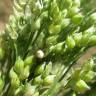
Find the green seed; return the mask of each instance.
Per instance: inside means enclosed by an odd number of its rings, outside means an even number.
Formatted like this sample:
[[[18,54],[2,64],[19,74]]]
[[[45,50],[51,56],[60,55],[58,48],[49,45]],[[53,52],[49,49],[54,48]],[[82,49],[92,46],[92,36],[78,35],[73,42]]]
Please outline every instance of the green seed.
[[[74,85],[74,90],[78,92],[79,93],[84,93],[85,91],[90,89],[90,87],[82,80],[78,80],[76,83],[76,85]]]
[[[89,40],[89,45],[96,45],[96,36],[94,35],[90,37]]]
[[[30,73],[30,67],[28,66],[27,65],[19,75],[20,80],[22,80],[27,79]]]
[[[34,28],[32,29],[38,30],[40,28],[41,24],[41,19],[39,17],[35,22],[34,27],[33,25]]]
[[[43,83],[43,79],[41,78],[41,74],[40,76],[35,77],[33,81],[34,84],[42,84]]]
[[[82,79],[87,82],[90,82],[96,75],[96,73],[92,71],[90,71],[85,74],[84,75]]]
[[[61,53],[63,49],[64,42],[60,42],[62,43],[59,43],[55,45],[50,47],[48,51],[49,53],[52,52],[57,53]]]
[[[46,39],[46,45],[48,46],[55,45],[57,42],[57,38],[58,40],[59,35],[53,35],[55,36],[51,36]]]
[[[64,8],[68,8],[72,6],[72,0],[65,0],[63,1],[64,5],[62,4],[64,7]]]
[[[52,69],[52,62],[49,62],[47,66],[46,64],[46,67],[43,73],[43,78],[47,76],[51,73]]]
[[[45,36],[45,34],[43,30],[39,35],[36,41],[37,42],[35,42],[37,47],[34,47],[38,49],[39,47],[41,49],[44,44]]]
[[[11,38],[14,40],[16,40],[18,36],[17,32],[16,31],[16,30],[13,31],[12,27],[10,25],[6,24],[6,30]]]
[[[76,15],[72,17],[72,21],[73,23],[78,25],[79,24],[81,23],[83,19],[83,15],[79,13],[79,14]]]
[[[24,9],[20,6],[16,0],[14,0],[14,6],[16,9],[17,10],[20,12],[24,11],[22,10]]]
[[[41,16],[42,19],[45,18],[49,17],[48,16],[48,11],[46,11],[42,13]]]
[[[60,19],[61,15],[61,13],[58,6],[56,1],[54,0],[52,3],[51,10],[50,11],[53,21],[57,22],[60,21],[61,17]]]
[[[49,27],[49,34],[51,35],[55,35],[59,33],[60,33],[61,29],[61,25],[57,25],[51,24]]]
[[[22,57],[18,57],[13,68],[15,72],[19,74],[23,72],[24,70],[24,61],[20,58]]]
[[[80,42],[82,37],[82,33],[77,33],[73,34],[73,36],[76,46],[80,46]]]
[[[84,34],[83,33],[82,38],[80,42],[80,46],[86,46],[88,44],[90,36],[89,34]]]
[[[88,60],[90,61],[85,62],[84,69],[86,71],[88,71],[93,70],[93,69],[95,66],[94,60],[92,59]]]
[[[63,46],[64,46],[64,42],[63,42],[56,44],[54,47],[53,52],[59,53],[62,52]]]
[[[80,78],[80,74],[81,70],[82,69],[79,68],[75,69],[73,75],[71,77],[76,80],[78,80]]]
[[[11,79],[14,78],[18,78],[18,74],[17,76],[16,72],[14,72],[13,67],[10,71],[9,76]]]
[[[28,56],[24,61],[25,66],[29,65],[30,66],[34,65],[33,64],[34,59],[33,61],[34,57],[32,54],[32,56]]]
[[[19,78],[12,78],[11,81],[11,86],[14,88],[18,88],[20,86],[20,82]]]
[[[43,84],[47,86],[47,85],[51,85],[54,81],[54,79],[56,75],[48,75],[48,76],[44,78]]]
[[[24,95],[22,96],[33,96],[34,92],[35,94],[36,86],[33,86],[29,83],[28,83],[24,86],[23,93]]]
[[[73,6],[81,7],[80,6],[81,1],[79,0],[73,0]]]
[[[69,49],[73,49],[75,46],[75,42],[72,36],[68,36],[66,40],[66,44],[68,48]]]
[[[93,35],[95,31],[96,31],[94,26],[92,26],[90,27],[83,32],[83,33],[91,35]]]
[[[35,71],[35,75],[39,75],[43,73],[45,66],[46,63],[45,62],[42,64],[37,66],[36,70]]]
[[[21,5],[20,6],[24,7],[26,4],[26,0],[20,0],[17,2]]]
[[[53,13],[52,11],[52,15],[53,21],[58,23],[59,21],[60,23],[61,17],[61,13],[58,7],[55,7]]]
[[[89,22],[92,24],[96,23],[96,13],[92,13],[94,14],[91,14],[89,18]]]
[[[68,15],[71,17],[75,16],[79,11],[80,9],[78,7],[74,6],[73,7],[69,9]]]
[[[61,27],[62,29],[66,27],[70,24],[70,19],[68,18],[64,18],[66,19],[62,19],[61,23]]]

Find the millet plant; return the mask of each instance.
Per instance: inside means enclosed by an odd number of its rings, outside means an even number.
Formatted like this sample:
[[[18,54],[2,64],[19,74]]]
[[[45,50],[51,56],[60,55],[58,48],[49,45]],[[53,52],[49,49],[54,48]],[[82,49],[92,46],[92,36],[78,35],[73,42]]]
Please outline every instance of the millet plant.
[[[6,27],[4,31],[0,33],[0,96],[96,96],[96,61],[96,57],[95,55],[81,65],[75,66],[78,63],[76,63],[81,56],[90,48],[96,45],[96,14],[95,10],[91,10],[90,12],[86,12],[83,10],[84,8],[80,0],[14,0],[13,7],[13,11],[11,15],[10,16],[8,24],[6,24]]]

